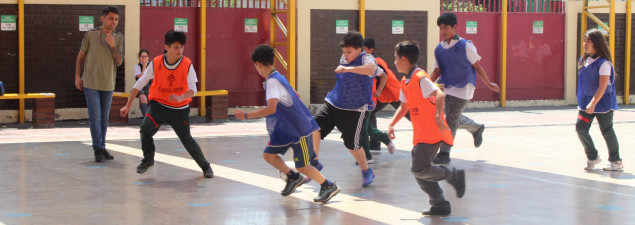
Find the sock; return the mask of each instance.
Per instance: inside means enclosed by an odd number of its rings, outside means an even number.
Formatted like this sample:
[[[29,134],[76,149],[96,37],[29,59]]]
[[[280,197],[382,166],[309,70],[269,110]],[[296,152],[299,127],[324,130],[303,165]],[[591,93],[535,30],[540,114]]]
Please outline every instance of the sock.
[[[144,117],[145,117],[146,112],[148,107],[147,103],[141,103],[140,106],[141,111]]]
[[[290,170],[290,172],[286,174],[288,178],[288,179],[293,180],[295,180],[299,178],[300,174],[296,172],[295,172],[292,170]]]
[[[326,189],[330,188],[333,184],[332,182],[327,179],[325,179],[325,181],[321,184],[320,184],[322,189]]]
[[[317,159],[313,160],[310,164],[311,164],[311,166],[315,167],[319,164],[319,160]]]
[[[441,156],[445,155],[449,156],[450,153],[448,152],[439,152],[438,155]]]

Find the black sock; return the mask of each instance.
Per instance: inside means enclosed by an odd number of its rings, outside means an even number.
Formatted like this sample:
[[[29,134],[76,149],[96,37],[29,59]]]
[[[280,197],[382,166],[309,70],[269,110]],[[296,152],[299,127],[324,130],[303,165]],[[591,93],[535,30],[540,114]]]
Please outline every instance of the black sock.
[[[321,184],[320,184],[322,189],[326,189],[330,188],[333,184],[332,182],[327,179],[325,179],[325,181]]]
[[[148,106],[149,105],[145,103],[141,103],[140,106],[141,111],[143,116],[145,116]]]
[[[298,179],[300,175],[299,173],[292,170],[291,169],[289,173],[287,173],[288,180],[291,179],[289,180],[294,180]]]
[[[445,156],[443,155],[449,156],[450,153],[448,152],[440,152],[436,155],[441,156]]]

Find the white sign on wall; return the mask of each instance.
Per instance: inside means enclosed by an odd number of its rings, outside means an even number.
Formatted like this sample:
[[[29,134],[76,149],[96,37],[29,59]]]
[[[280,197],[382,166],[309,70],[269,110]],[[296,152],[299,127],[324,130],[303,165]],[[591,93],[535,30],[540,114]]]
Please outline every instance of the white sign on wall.
[[[175,18],[174,21],[174,31],[178,31],[187,33],[188,31],[188,19],[186,18]]]
[[[348,20],[336,20],[336,34],[346,34],[348,31]]]
[[[1,15],[0,17],[1,27],[0,31],[16,31],[16,24],[17,18],[16,20],[16,15]]]
[[[94,17],[92,16],[79,16],[79,31],[86,31],[90,30],[94,28]]]

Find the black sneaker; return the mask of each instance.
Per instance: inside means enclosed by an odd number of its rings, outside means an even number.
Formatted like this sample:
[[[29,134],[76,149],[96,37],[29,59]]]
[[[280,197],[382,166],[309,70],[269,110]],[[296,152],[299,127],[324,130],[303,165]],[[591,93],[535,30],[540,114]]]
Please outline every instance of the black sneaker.
[[[433,160],[433,163],[436,164],[448,164],[451,160],[449,156],[449,153],[439,152],[435,157]]]
[[[281,193],[283,196],[287,196],[293,193],[296,189],[298,187],[304,184],[305,178],[301,175],[300,174],[298,178],[294,180],[289,180],[291,179],[287,178],[287,183],[285,187],[282,191]]]
[[[154,165],[154,161],[143,161],[143,159],[141,163],[137,168],[137,173],[141,174],[144,173],[150,168]]]
[[[321,188],[319,193],[317,197],[313,199],[315,203],[316,202],[325,202],[329,201],[329,200],[340,192],[340,190],[339,186],[334,183],[333,183],[330,188],[324,189],[326,188]]]
[[[106,149],[102,149],[104,158],[107,160],[114,160],[114,156],[111,155]]]
[[[203,173],[205,178],[213,178],[213,176],[214,174],[212,169],[211,166],[206,167],[208,168],[203,169]]]
[[[451,214],[451,210],[448,206],[448,208],[442,207],[431,207],[429,211],[424,211],[423,210],[422,215],[431,216],[446,216],[450,214]]]
[[[483,140],[482,135],[484,131],[485,126],[483,125],[481,125],[479,129],[474,133],[472,134],[473,136],[474,141],[474,145],[477,149],[481,145]]]
[[[380,151],[381,149],[381,142],[377,141],[370,141],[369,150],[375,150]]]
[[[103,162],[105,159],[103,152],[105,152],[101,149],[94,149],[94,152],[95,162]]]
[[[455,181],[451,183],[450,184],[455,188],[456,192],[458,198],[462,198],[464,195],[466,187],[465,176],[465,171],[460,169],[459,170],[455,169],[454,169],[453,173],[455,177]]]

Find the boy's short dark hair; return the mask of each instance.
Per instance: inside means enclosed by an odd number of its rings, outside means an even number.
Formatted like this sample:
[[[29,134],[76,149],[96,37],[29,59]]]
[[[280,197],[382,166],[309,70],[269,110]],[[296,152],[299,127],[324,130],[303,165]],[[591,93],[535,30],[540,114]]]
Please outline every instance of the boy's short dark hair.
[[[364,46],[370,49],[375,49],[376,44],[375,43],[374,39],[370,37],[363,39],[363,46]]]
[[[185,45],[187,40],[187,37],[184,32],[170,30],[165,34],[164,39],[164,43],[169,46],[174,43],[178,41],[181,45]]]
[[[363,44],[363,37],[360,32],[354,31],[348,31],[339,43],[341,48],[346,47],[352,47],[356,49],[362,48]]]
[[[405,56],[408,60],[410,64],[416,64],[417,61],[419,56],[419,47],[417,43],[411,40],[406,40],[399,43],[395,46],[395,51],[397,55],[400,58]]]
[[[254,63],[258,62],[265,66],[269,66],[274,64],[274,59],[275,55],[274,50],[271,46],[264,44],[257,46],[252,52],[250,58],[250,60]]]
[[[437,21],[437,25],[439,26],[443,24],[446,25],[448,25],[454,27],[457,23],[458,20],[456,15],[454,13],[450,12],[447,12],[438,17]]]
[[[101,16],[105,16],[112,12],[113,13],[118,14],[116,15],[120,15],[120,12],[117,6],[111,5],[109,5],[105,7],[102,11],[102,12]]]

